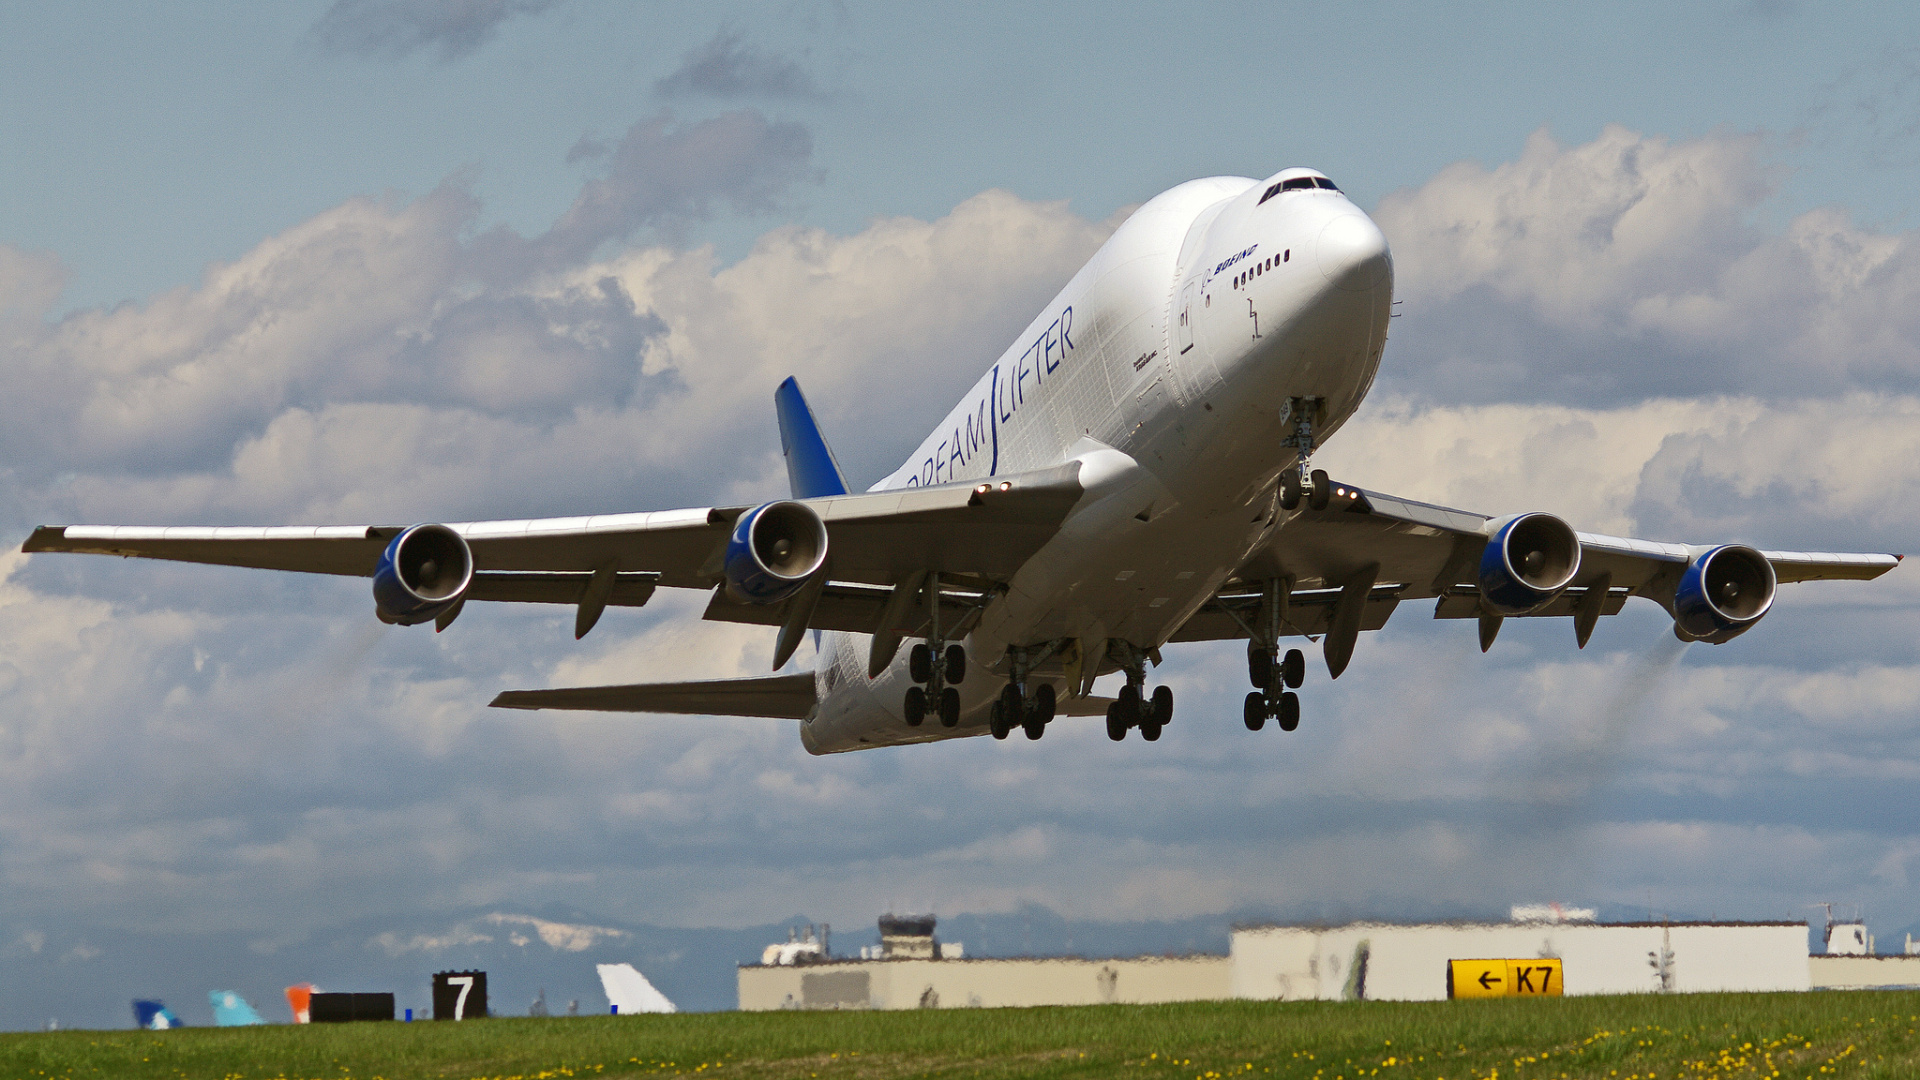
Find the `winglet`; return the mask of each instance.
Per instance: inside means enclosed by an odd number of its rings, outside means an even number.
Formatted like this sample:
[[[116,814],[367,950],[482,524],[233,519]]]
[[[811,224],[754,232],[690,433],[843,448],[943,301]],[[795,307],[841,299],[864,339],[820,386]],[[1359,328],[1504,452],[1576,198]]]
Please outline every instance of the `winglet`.
[[[776,390],[775,401],[784,454],[786,458],[792,495],[797,499],[847,494],[849,489],[837,461],[821,434],[813,414],[793,377],[787,377]]]

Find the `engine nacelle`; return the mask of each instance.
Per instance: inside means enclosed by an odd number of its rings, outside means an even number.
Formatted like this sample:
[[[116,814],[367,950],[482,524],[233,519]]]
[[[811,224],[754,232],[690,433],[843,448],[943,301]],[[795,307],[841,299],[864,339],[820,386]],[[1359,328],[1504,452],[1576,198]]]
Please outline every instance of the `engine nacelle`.
[[[828,546],[827,530],[816,512],[802,502],[780,501],[762,505],[740,515],[727,546],[724,567],[727,595],[736,602],[761,605],[780,603],[796,592],[825,562]]]
[[[1725,545],[1705,552],[1690,562],[1675,593],[1673,608],[1676,635],[1685,640],[1723,644],[1750,628],[1768,612],[1775,594],[1777,577],[1769,561],[1757,550],[1741,545]]]
[[[473,578],[474,564],[469,546],[459,534],[445,525],[421,524],[408,528],[393,538],[382,554],[372,581],[377,615],[384,623],[410,625],[431,621],[461,601]]]
[[[1531,513],[1517,516],[1503,524],[1486,544],[1479,567],[1478,585],[1483,606],[1500,615],[1524,615],[1549,603],[1572,582],[1580,567],[1581,546],[1574,531],[1565,521],[1546,513]]]

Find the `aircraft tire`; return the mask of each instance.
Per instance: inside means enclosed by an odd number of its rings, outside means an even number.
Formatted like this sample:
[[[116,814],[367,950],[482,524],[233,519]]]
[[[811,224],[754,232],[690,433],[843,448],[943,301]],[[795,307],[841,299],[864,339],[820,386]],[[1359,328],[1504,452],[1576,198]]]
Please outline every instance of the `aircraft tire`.
[[[1119,717],[1119,706],[1116,702],[1108,706],[1106,720],[1108,736],[1111,740],[1117,742],[1123,741],[1128,727]]]
[[[930,682],[932,675],[931,649],[924,643],[916,643],[911,649],[909,655],[909,674],[912,682],[924,684]]]
[[[1052,685],[1043,683],[1036,690],[1034,696],[1034,710],[1043,723],[1050,723],[1056,715],[1057,705],[1056,693]]]
[[[1315,510],[1326,510],[1332,496],[1332,485],[1330,479],[1324,470],[1313,470],[1311,474],[1312,488],[1309,498],[1309,506]]]
[[[949,684],[958,684],[964,681],[966,670],[966,661],[965,650],[961,645],[949,645],[945,652],[945,681]]]
[[[1290,691],[1281,694],[1278,709],[1278,725],[1281,730],[1289,732],[1296,730],[1300,721],[1300,708],[1298,696]]]
[[[1297,470],[1290,469],[1282,475],[1280,483],[1280,496],[1279,500],[1281,509],[1291,511],[1298,507],[1302,492]]]
[[[1152,721],[1156,727],[1163,727],[1170,724],[1173,713],[1173,693],[1170,687],[1162,685],[1154,690],[1151,701],[1151,713]]]
[[[1246,696],[1243,717],[1245,725],[1249,731],[1259,731],[1264,727],[1267,719],[1267,701],[1265,695],[1259,691],[1253,691]]]
[[[957,688],[947,687],[940,693],[938,710],[942,726],[949,728],[956,727],[960,719],[961,701]]]
[[[1003,702],[996,699],[990,707],[990,732],[995,739],[1004,741],[1010,734],[1013,725],[1006,719],[1007,714]]]
[[[1157,741],[1162,733],[1161,725],[1150,720],[1143,720],[1140,725],[1140,731],[1143,739],[1150,742]]]
[[[1256,642],[1249,641],[1247,654],[1249,678],[1252,686],[1262,688],[1268,686],[1272,679],[1273,657],[1271,653]]]
[[[926,693],[921,687],[915,686],[909,688],[905,693],[903,708],[906,724],[917,728],[925,718],[927,702]]]
[[[1281,664],[1282,678],[1286,687],[1296,689],[1303,684],[1305,669],[1305,660],[1303,652],[1298,649],[1290,649]]]
[[[1028,740],[1037,742],[1045,733],[1046,723],[1030,711],[1021,726]]]

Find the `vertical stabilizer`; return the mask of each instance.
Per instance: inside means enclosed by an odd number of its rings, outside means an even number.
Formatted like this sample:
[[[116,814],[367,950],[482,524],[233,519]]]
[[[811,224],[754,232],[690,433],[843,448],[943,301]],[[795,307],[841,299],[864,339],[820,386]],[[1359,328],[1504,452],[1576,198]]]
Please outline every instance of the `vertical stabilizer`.
[[[847,494],[848,486],[836,459],[821,434],[814,416],[794,378],[789,377],[776,389],[775,400],[783,450],[789,472],[791,492],[795,499]]]
[[[596,965],[606,996],[618,1015],[631,1015],[641,1013],[673,1013],[677,1011],[673,1003],[651,985],[649,981],[629,963]]]

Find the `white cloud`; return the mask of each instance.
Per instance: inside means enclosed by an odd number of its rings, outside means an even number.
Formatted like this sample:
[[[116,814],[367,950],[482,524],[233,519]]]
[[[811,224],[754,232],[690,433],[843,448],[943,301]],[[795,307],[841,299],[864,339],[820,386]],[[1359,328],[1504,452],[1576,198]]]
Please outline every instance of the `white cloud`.
[[[1422,186],[1383,198],[1376,214],[1394,249],[1403,318],[1388,356],[1388,381],[1440,400],[1544,400],[1596,404],[1662,394],[1759,394],[1773,400],[1830,396],[1851,389],[1910,391],[1920,368],[1920,252],[1912,232],[1884,234],[1857,226],[1842,207],[1818,207],[1776,232],[1762,226],[1778,171],[1766,162],[1768,143],[1759,136],[1720,134],[1675,142],[1610,126],[1592,143],[1565,148],[1543,132],[1534,134],[1517,160],[1488,168],[1467,161],[1448,167]]]

